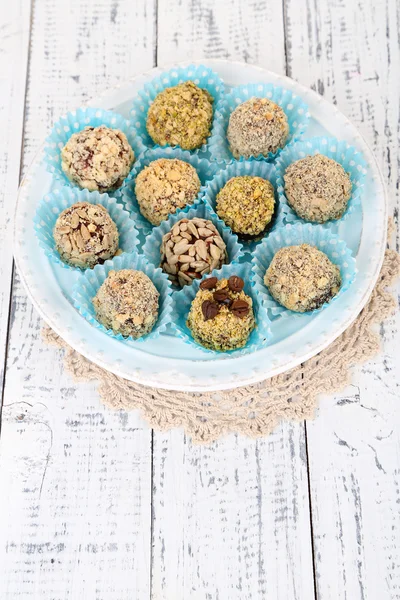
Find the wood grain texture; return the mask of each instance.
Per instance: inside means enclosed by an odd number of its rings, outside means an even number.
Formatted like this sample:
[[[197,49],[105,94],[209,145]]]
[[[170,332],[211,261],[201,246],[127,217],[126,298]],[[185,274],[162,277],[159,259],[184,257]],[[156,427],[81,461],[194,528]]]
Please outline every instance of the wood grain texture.
[[[318,599],[389,600],[400,597],[400,554],[399,467],[400,463],[399,355],[400,312],[395,316],[380,327],[383,354],[354,372],[354,384],[341,395],[322,401],[317,420],[307,424],[316,578]],[[390,210],[398,225],[399,185],[399,19],[397,2],[320,2],[288,0],[285,5],[288,65],[291,76],[322,93],[352,119],[372,147],[388,185]],[[399,237],[396,229],[397,248]]]
[[[41,321],[29,302],[17,276],[13,291],[1,441],[0,484],[9,494],[1,494],[0,525],[0,564],[5,566],[0,579],[0,597],[5,600],[43,597],[54,600],[82,598],[126,600],[150,597],[151,516],[151,432],[135,414],[125,415],[110,413],[101,406],[93,385],[76,385],[64,374],[60,354],[44,345],[40,337]],[[107,88],[153,66],[155,42],[154,33],[154,4],[148,1],[108,0],[59,2],[55,0],[36,0],[34,4],[26,111],[23,166],[27,166],[56,118]]]

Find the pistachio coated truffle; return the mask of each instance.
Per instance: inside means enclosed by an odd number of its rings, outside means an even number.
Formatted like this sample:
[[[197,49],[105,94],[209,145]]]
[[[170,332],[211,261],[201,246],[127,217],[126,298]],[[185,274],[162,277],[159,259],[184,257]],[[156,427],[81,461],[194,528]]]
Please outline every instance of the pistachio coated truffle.
[[[155,143],[161,145],[179,146],[183,149],[190,150],[202,147],[210,134],[213,114],[212,104],[214,100],[207,90],[200,88],[191,81],[188,81],[166,89],[158,94],[149,109],[147,117],[147,131]]]
[[[123,131],[102,126],[96,127],[86,127],[81,131],[72,135],[61,151],[61,166],[67,177],[81,187],[93,191],[107,192],[118,189],[129,173],[134,160],[134,153]]]
[[[290,246],[282,248],[276,253],[267,270],[264,278],[264,282],[274,299],[289,310],[301,313],[317,309],[330,300],[338,293],[341,286],[341,276],[339,268],[322,252],[315,247],[307,244],[296,246]]]
[[[110,271],[106,279],[100,287],[93,301],[97,320],[116,334],[120,334],[125,337],[139,338],[149,333],[153,328],[158,318],[159,294],[156,288],[148,276],[140,271],[124,269],[117,271]]]
[[[74,267],[87,268],[93,268],[96,264],[101,263],[115,256],[118,250],[119,238],[117,226],[111,218],[106,208],[101,205],[95,205],[85,202],[79,202],[64,210],[57,219],[53,232],[56,249],[64,262]]]
[[[161,267],[168,275],[170,280],[182,287],[192,283],[194,279],[200,279],[203,275],[221,267],[227,260],[226,245],[212,221],[195,217],[191,219],[184,218],[177,222],[169,232],[163,237],[160,249],[161,257]]]
[[[300,217],[308,221],[323,223],[329,220],[339,219],[344,213],[351,195],[352,185],[350,178],[341,165],[334,160],[321,154],[317,154],[312,156],[308,156],[293,163],[287,168],[284,176],[285,186],[285,193],[289,204]]]
[[[245,346],[255,326],[252,298],[243,291],[244,283],[242,279],[233,275],[229,280],[225,279],[218,280],[215,276],[202,281],[198,291],[191,305],[188,317],[187,324],[196,342],[209,349],[223,352],[240,348]]]
[[[254,97],[239,105],[230,116],[227,132],[227,136],[231,151],[234,157],[238,159],[242,156],[245,158],[256,157],[260,155],[268,156],[269,152],[274,153],[285,145],[289,134],[289,128],[287,116],[280,106],[267,98],[258,98]]]
[[[229,180],[217,195],[216,202],[216,211],[219,217],[238,235],[254,237],[260,235],[271,221],[274,211],[275,202],[273,186],[269,181],[260,177],[250,176],[245,176],[235,177]]]
[[[165,220],[178,209],[194,202],[200,190],[201,183],[195,168],[187,162],[181,160],[160,158],[152,162],[139,173],[136,178],[135,191],[140,210],[144,217],[154,225],[158,225]]]

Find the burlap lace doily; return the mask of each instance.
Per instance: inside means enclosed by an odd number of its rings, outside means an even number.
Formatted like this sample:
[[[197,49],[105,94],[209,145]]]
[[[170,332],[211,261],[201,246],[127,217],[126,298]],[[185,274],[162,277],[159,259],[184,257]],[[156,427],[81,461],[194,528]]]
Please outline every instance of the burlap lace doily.
[[[379,279],[367,304],[353,324],[326,349],[303,364],[285,373],[257,384],[228,391],[201,394],[161,390],[143,386],[120,378],[93,364],[70,347],[48,327],[43,330],[44,340],[65,349],[65,366],[77,380],[98,380],[100,398],[107,407],[117,410],[139,409],[151,427],[161,430],[182,426],[196,443],[208,443],[229,432],[236,432],[253,437],[267,436],[281,419],[303,420],[313,418],[319,394],[337,391],[344,388],[350,382],[350,370],[353,365],[364,362],[380,349],[379,335],[373,331],[373,326],[388,317],[396,308],[396,299],[387,290],[400,273],[400,255],[392,250],[387,250]]]

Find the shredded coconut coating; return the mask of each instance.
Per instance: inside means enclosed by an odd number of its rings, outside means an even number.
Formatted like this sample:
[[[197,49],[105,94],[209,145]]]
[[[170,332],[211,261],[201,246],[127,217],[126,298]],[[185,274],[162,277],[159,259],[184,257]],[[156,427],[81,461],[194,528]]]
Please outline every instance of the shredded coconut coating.
[[[218,194],[216,200],[216,211],[219,217],[236,233],[243,236],[256,236],[263,232],[273,217],[275,202],[274,189],[271,183],[266,179],[246,175],[232,178],[225,185]]]
[[[149,109],[147,117],[147,131],[155,143],[161,145],[179,146],[184,149],[191,150],[198,148],[205,144],[210,133],[213,115],[213,98],[207,90],[200,88],[191,81],[187,81],[176,86],[167,88],[158,94]]]
[[[191,305],[187,321],[187,325],[191,331],[196,342],[205,347],[214,350],[223,352],[244,347],[248,341],[249,337],[255,326],[255,321],[252,298],[245,294],[243,290],[237,293],[232,291],[227,288],[228,279],[222,279],[218,281],[213,289],[199,289]],[[245,317],[241,318],[237,316],[225,305],[220,306],[219,312],[213,319],[205,320],[202,309],[203,303],[207,300],[213,301],[213,293],[217,290],[226,288],[228,289],[229,297],[233,300],[243,300],[248,304],[250,309]]]
[[[111,218],[107,210],[101,205],[95,205],[85,202],[79,202],[64,210],[59,216],[53,230],[53,235],[57,251],[64,262],[72,266],[82,268],[92,268],[96,265],[114,257],[118,251],[119,237],[117,226]]]
[[[72,135],[61,152],[62,168],[67,177],[81,187],[93,191],[108,192],[119,188],[128,174],[134,161],[134,153],[124,133],[117,129],[111,129],[103,125],[98,127],[86,127],[81,131]]]
[[[344,214],[351,196],[352,184],[349,176],[340,164],[322,154],[317,154],[312,156],[307,156],[289,165],[284,176],[286,196],[289,204],[300,217],[308,221],[323,223],[329,220],[338,219]]]
[[[159,293],[149,277],[140,271],[124,269],[119,271],[110,271],[106,279],[100,287],[93,301],[97,319],[101,323],[116,334],[120,334],[125,337],[139,338],[147,334],[153,329],[158,317]]]
[[[160,158],[152,162],[140,172],[136,178],[135,191],[140,210],[144,217],[154,225],[158,225],[165,220],[178,209],[194,202],[200,190],[201,183],[195,168],[188,163],[181,160]]]
[[[327,256],[316,248],[307,244],[303,244],[299,246],[290,246],[282,248],[276,253],[267,270],[264,278],[264,282],[274,299],[289,310],[301,313],[320,308],[325,302],[329,302],[338,292],[341,286],[341,276],[339,268],[329,260]]]
[[[286,114],[280,106],[267,98],[258,98],[254,97],[239,105],[230,116],[227,132],[227,137],[233,156],[238,159],[242,156],[246,158],[262,155],[267,156],[270,152],[274,153],[285,146],[289,132],[289,127]]]

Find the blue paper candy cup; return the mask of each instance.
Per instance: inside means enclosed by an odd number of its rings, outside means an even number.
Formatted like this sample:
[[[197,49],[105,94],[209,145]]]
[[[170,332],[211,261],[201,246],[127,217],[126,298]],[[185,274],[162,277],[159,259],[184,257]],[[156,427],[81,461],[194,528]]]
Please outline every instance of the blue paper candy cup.
[[[284,219],[288,209],[285,200],[280,201],[277,191],[276,176],[276,172],[273,165],[264,161],[258,161],[251,160],[247,161],[236,161],[231,164],[227,165],[225,169],[219,171],[207,185],[205,190],[204,201],[216,215],[216,204],[217,196],[220,191],[231,178],[241,176],[247,175],[260,177],[269,180],[275,189],[275,210],[273,218],[265,232],[259,236],[268,236],[275,230],[284,224]],[[259,239],[251,240],[241,239],[239,236],[239,241],[243,243],[244,250],[248,252],[252,252],[259,242]]]
[[[265,347],[269,342],[271,337],[270,322],[267,312],[251,285],[249,277],[250,273],[250,264],[241,264],[237,265],[225,265],[218,271],[213,271],[208,277],[215,276],[219,278],[228,278],[233,275],[237,275],[245,281],[244,292],[251,297],[253,301],[253,308],[256,322],[256,326],[250,336],[246,346],[243,348],[226,352],[221,352],[215,351],[205,348],[197,343],[193,338],[191,332],[186,323],[192,302],[199,288],[200,280],[196,280],[192,286],[185,286],[182,290],[173,294],[173,305],[172,322],[178,336],[193,347],[215,355],[241,356],[255,351]]]
[[[150,149],[158,146],[156,145],[148,133],[146,126],[147,114],[150,106],[158,94],[167,88],[175,86],[186,81],[192,81],[199,87],[208,91],[214,99],[213,109],[214,113],[213,126],[215,123],[215,116],[223,98],[224,90],[224,84],[218,75],[211,68],[201,65],[192,64],[187,67],[177,67],[164,72],[159,75],[149,82],[144,85],[134,100],[131,112],[132,121],[144,145]],[[195,153],[206,150],[208,146],[210,138],[201,148],[191,151]]]
[[[86,107],[68,113],[55,123],[50,134],[46,140],[44,152],[44,160],[48,171],[52,174],[54,179],[62,185],[67,185],[74,188],[81,189],[77,184],[69,179],[62,170],[61,163],[61,151],[71,136],[88,126],[95,127],[103,125],[113,129],[119,129],[125,134],[134,152],[135,162],[145,149],[140,138],[136,133],[129,120],[116,113],[102,109]],[[119,190],[109,192],[109,196],[118,197]]]
[[[235,159],[230,149],[227,137],[227,132],[230,116],[237,106],[254,97],[270,99],[283,109],[288,119],[289,129],[289,135],[285,147],[293,143],[301,137],[308,125],[310,114],[307,106],[301,98],[289,90],[272,84],[264,83],[255,83],[234,87],[225,97],[216,115],[215,124],[209,146],[212,157],[217,161],[230,162]],[[261,154],[252,158],[256,160],[267,160],[272,161],[283,149],[279,149],[274,153],[270,152],[267,156]],[[240,160],[244,160],[243,156]]]
[[[186,212],[198,204],[205,192],[205,187],[208,181],[211,180],[219,168],[224,168],[224,166],[211,163],[199,154],[192,154],[179,148],[161,148],[159,147],[145,152],[135,165],[130,175],[123,186],[121,199],[126,210],[131,214],[131,218],[135,221],[137,227],[145,237],[150,234],[154,227],[141,213],[135,193],[135,181],[138,174],[147,166],[152,162],[160,158],[173,159],[179,159],[192,165],[196,170],[200,180],[201,186],[199,193],[193,204],[187,205],[175,213],[177,215]]]
[[[276,163],[277,179],[277,187],[280,198],[284,200],[288,207],[286,218],[286,222],[305,222],[302,218],[298,216],[290,206],[285,195],[284,185],[284,175],[290,164],[309,155],[322,154],[334,160],[340,164],[349,175],[352,183],[352,193],[345,212],[341,219],[329,221],[321,225],[324,227],[331,227],[342,220],[347,219],[350,214],[352,214],[361,201],[362,191],[367,170],[367,164],[361,152],[346,142],[331,138],[322,136],[302,140],[284,150],[280,155]]]
[[[107,329],[97,321],[93,303],[93,299],[111,270],[129,269],[142,271],[150,278],[160,294],[159,301],[159,314],[157,322],[151,332],[141,338],[133,340],[137,342],[157,338],[167,327],[171,320],[172,304],[170,283],[166,275],[158,268],[147,262],[144,257],[135,252],[121,255],[107,261],[102,265],[96,265],[93,270],[88,270],[80,276],[73,288],[72,293],[74,304],[81,315],[92,325],[115,339],[122,341],[131,340],[133,338],[126,338]]]
[[[44,196],[37,209],[34,220],[35,232],[40,244],[48,258],[54,263],[68,269],[80,271],[80,268],[70,266],[62,261],[56,249],[53,234],[55,224],[61,212],[78,202],[87,202],[91,204],[100,204],[107,209],[118,230],[119,236],[119,247],[121,251],[129,253],[134,250],[139,242],[137,230],[127,211],[123,210],[122,206],[114,199],[105,194],[63,186]]]
[[[356,273],[356,262],[345,242],[329,230],[318,225],[297,223],[288,225],[274,232],[259,245],[252,260],[252,284],[272,319],[278,316],[284,317],[301,318],[302,315],[310,315],[320,311],[338,299],[350,286],[354,280]],[[264,275],[276,253],[283,247],[303,244],[305,243],[314,246],[326,254],[329,259],[341,269],[342,285],[337,295],[332,298],[329,303],[325,303],[318,309],[304,313],[299,313],[289,310],[278,303],[272,296],[264,283]]]
[[[196,207],[192,208],[184,214],[180,213],[173,215],[159,226],[154,228],[151,234],[147,237],[143,248],[143,252],[148,261],[158,267],[160,264],[160,249],[163,236],[171,230],[175,224],[183,218],[191,219],[195,217],[211,220],[219,232],[226,245],[228,257],[228,264],[236,264],[243,254],[243,245],[239,243],[236,235],[232,234],[230,230],[204,203],[200,203]],[[209,274],[204,276],[209,277]]]

